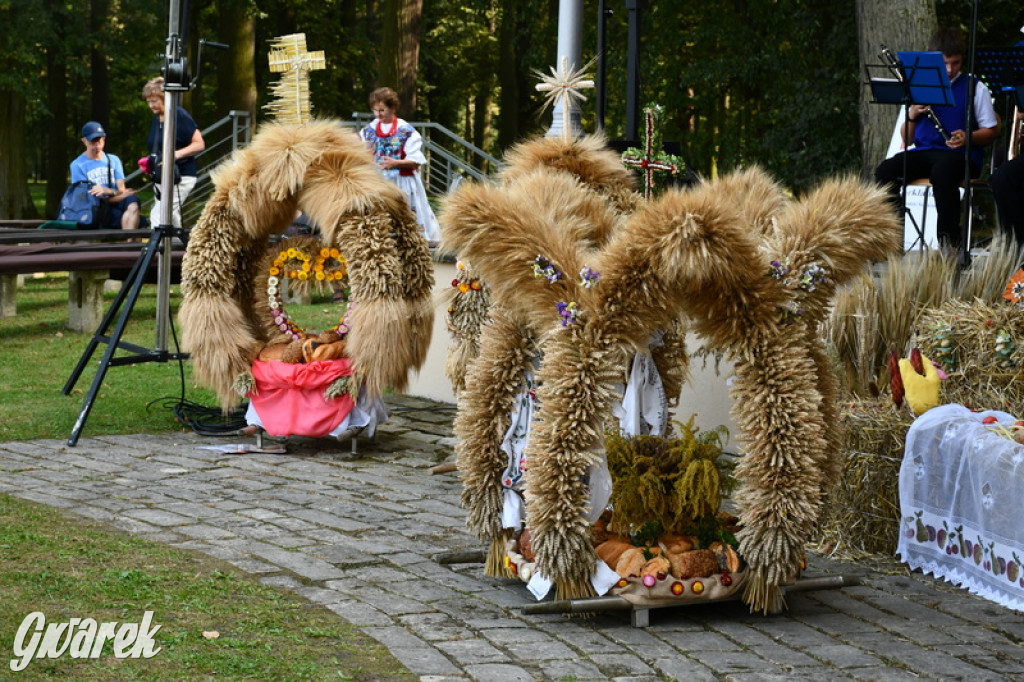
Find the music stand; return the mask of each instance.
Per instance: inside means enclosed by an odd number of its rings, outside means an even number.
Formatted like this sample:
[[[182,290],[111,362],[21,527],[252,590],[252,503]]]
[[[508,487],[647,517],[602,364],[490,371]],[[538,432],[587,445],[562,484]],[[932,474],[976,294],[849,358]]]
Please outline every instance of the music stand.
[[[989,88],[993,93],[1000,92],[1010,92],[1024,84],[1024,47],[1005,48],[978,50],[976,57],[978,62],[976,68],[976,74]]]
[[[1024,47],[1015,46],[1010,48],[1001,48],[978,50],[976,57],[977,61],[976,74],[989,88],[993,94],[1004,93],[1010,96],[1006,99],[1003,121],[1012,121],[1013,113],[1010,108],[1014,105],[1024,111]]]
[[[872,103],[903,105],[904,116],[901,134],[909,120],[909,109],[911,105],[950,106],[954,103],[951,86],[942,52],[918,52],[900,51],[898,59],[883,45],[882,50],[886,64],[865,65],[873,98]],[[919,225],[913,214],[908,211],[906,204],[907,180],[907,145],[904,141],[902,161],[901,213],[910,220],[916,234],[916,239],[907,250],[912,250],[919,242],[924,249],[928,249],[923,226]]]

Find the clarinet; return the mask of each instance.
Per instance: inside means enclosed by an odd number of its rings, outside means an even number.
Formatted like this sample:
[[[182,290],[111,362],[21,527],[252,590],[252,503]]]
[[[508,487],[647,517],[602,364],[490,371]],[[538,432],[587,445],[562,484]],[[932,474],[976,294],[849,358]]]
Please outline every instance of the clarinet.
[[[904,83],[904,77],[902,69],[902,65],[888,48],[884,44],[880,46],[883,58],[888,62],[889,69],[896,77],[899,82]],[[942,137],[946,143],[950,142],[952,136],[950,134],[943,125],[931,107],[926,110],[926,114]]]

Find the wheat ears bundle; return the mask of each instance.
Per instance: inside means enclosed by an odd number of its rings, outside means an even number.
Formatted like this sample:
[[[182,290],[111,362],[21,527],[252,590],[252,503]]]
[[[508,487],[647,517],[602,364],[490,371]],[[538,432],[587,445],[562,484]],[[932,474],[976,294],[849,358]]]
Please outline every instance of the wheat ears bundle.
[[[691,328],[733,360],[737,377],[731,392],[745,456],[737,471],[736,501],[741,520],[740,550],[752,569],[744,597],[753,610],[772,611],[782,608],[782,586],[795,575],[836,469],[833,456],[838,452],[835,385],[816,331],[835,288],[863,271],[866,261],[881,259],[898,248],[899,224],[880,190],[850,178],[830,180],[801,200],[789,200],[779,185],[755,168],[685,190],[670,190],[652,202],[640,202],[629,180],[612,168],[619,160],[594,137],[571,143],[550,138],[526,144],[511,154],[512,166],[496,185],[462,185],[449,200],[442,216],[444,242],[487,284],[493,313],[481,330],[480,355],[467,368],[456,425],[457,447],[470,528],[498,550],[502,540],[499,476],[506,459],[499,446],[529,339],[541,356],[536,382],[539,408],[530,433],[526,479],[527,517],[539,571],[554,581],[559,599],[589,596],[596,557],[588,537],[586,470],[603,455],[603,428],[628,359],[655,331],[675,329],[684,314]],[[517,341],[487,339],[500,333],[515,336]]]
[[[297,125],[274,123],[263,125],[249,147],[240,151],[213,174],[216,189],[191,234],[182,267],[183,301],[178,315],[183,328],[183,345],[191,354],[198,380],[214,389],[223,407],[234,407],[240,400],[232,385],[245,385],[253,354],[270,339],[266,321],[266,290],[259,290],[260,266],[271,236],[285,231],[300,208],[321,228],[323,243],[344,253],[354,307],[350,310],[347,352],[355,374],[371,397],[379,397],[388,386],[400,391],[408,385],[408,372],[424,363],[432,328],[432,265],[429,249],[399,188],[380,177],[364,145],[353,132],[334,122],[321,121]]]

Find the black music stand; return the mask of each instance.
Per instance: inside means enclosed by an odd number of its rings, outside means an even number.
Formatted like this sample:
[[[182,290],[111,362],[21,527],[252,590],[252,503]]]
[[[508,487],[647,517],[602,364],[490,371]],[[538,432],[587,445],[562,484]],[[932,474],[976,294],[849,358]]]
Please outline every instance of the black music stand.
[[[911,105],[950,106],[954,103],[950,82],[946,71],[944,58],[941,52],[914,52],[900,51],[898,60],[883,44],[883,58],[887,63],[866,66],[874,103],[903,105],[904,116],[901,134],[909,120],[909,109]],[[919,225],[913,214],[908,211],[906,204],[907,180],[907,149],[904,143],[902,162],[901,213],[904,217],[909,217],[917,237],[906,250],[912,250],[919,242],[924,250],[928,248],[923,226]]]
[[[1012,109],[1015,104],[1019,109],[1024,110],[1024,47],[1016,47],[978,50],[976,56],[977,61],[976,74],[988,87],[993,95],[1000,94],[1010,95],[1005,102],[1003,120],[1012,121],[1013,113]],[[1003,157],[993,157],[1000,162]]]
[[[1024,47],[1005,48],[978,50],[976,56],[977,61],[976,74],[989,88],[994,93],[1010,93],[1020,86],[1024,85]]]

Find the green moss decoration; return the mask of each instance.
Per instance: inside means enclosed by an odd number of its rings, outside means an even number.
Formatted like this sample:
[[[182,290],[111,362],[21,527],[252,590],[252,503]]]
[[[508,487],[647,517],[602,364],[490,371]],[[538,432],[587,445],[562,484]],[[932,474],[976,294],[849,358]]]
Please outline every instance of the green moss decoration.
[[[694,529],[707,517],[714,519],[720,507],[723,495],[728,495],[733,486],[732,464],[721,457],[729,433],[723,425],[711,431],[699,432],[694,425],[695,416],[686,423],[674,422],[674,432],[667,437],[645,435],[630,437],[614,430],[605,431],[605,444],[613,486],[611,501],[616,526],[623,532],[633,529],[633,536],[655,527],[666,532],[685,533]]]

